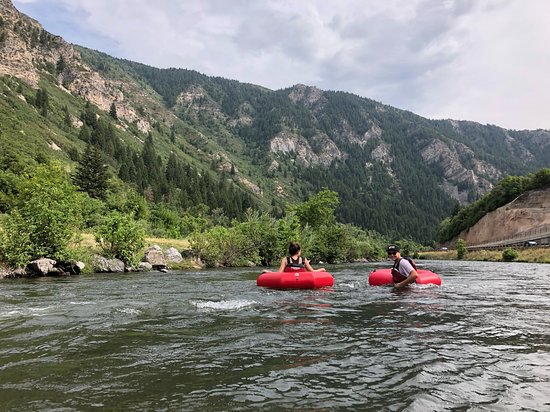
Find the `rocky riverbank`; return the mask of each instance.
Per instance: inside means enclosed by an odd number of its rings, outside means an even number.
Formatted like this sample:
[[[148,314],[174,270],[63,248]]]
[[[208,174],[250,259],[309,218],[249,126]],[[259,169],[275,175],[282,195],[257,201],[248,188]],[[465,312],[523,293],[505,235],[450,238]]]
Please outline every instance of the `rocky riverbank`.
[[[191,257],[184,258],[180,252],[174,247],[169,247],[164,250],[158,245],[152,245],[146,249],[141,262],[135,267],[127,265],[120,259],[111,259],[98,255],[93,255],[90,265],[90,272],[99,273],[115,273],[132,272],[155,271],[164,272],[170,269],[193,268],[200,268],[202,264]],[[55,260],[46,258],[42,258],[33,261],[24,267],[20,268],[10,268],[6,266],[0,266],[0,278],[27,278],[47,276],[69,276],[78,275],[82,273],[86,267],[85,263],[80,261],[70,262],[59,262]]]

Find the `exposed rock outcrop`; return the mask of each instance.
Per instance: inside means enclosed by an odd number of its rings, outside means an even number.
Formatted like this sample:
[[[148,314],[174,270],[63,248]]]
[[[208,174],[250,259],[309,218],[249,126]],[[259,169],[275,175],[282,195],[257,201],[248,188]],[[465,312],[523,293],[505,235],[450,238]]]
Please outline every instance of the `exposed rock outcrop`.
[[[475,245],[493,242],[502,239],[507,239],[516,237],[526,233],[532,233],[545,228],[550,228],[550,188],[533,190],[521,195],[511,202],[489,213],[482,218],[473,226],[469,229],[461,233],[458,238],[464,239],[467,245]]]
[[[296,160],[306,166],[318,164],[325,166],[329,166],[334,160],[343,158],[344,155],[333,141],[329,137],[324,134],[320,134],[313,136],[308,142],[304,137],[288,132],[281,132],[270,141],[270,149],[272,152],[295,156]],[[315,144],[316,150],[311,146]]]
[[[185,109],[187,113],[196,116],[200,113],[206,113],[215,118],[226,120],[226,117],[219,106],[219,104],[213,100],[203,88],[202,86],[196,85],[192,85],[180,93],[176,100],[176,105]]]
[[[443,189],[452,197],[456,199],[463,205],[468,203],[468,197],[469,191],[460,190],[460,187],[470,188],[477,187],[480,193],[484,193],[491,190],[493,186],[489,179],[497,180],[502,177],[499,171],[494,167],[486,163],[483,163],[475,159],[473,152],[465,145],[458,143],[446,143],[441,140],[432,139],[426,147],[421,151],[421,155],[424,162],[428,164],[437,164],[442,171],[444,180]],[[463,158],[471,159],[471,168],[465,168]]]
[[[307,86],[302,84],[298,84],[293,86],[289,94],[289,98],[295,103],[300,102],[307,106],[312,106],[318,104],[323,104],[326,102],[326,98],[323,95],[323,91],[317,87]]]

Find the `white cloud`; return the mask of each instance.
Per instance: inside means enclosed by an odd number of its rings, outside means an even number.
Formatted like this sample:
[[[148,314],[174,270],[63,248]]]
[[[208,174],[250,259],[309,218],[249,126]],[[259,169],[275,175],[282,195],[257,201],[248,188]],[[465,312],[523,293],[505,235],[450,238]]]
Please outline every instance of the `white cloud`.
[[[329,1],[315,0],[155,0],[14,0],[15,5],[44,24],[47,29],[63,36],[69,41],[98,49],[110,54],[159,67],[180,67],[277,89],[300,83],[315,85],[323,89],[344,90],[432,118],[456,118],[491,123],[511,128],[550,128],[550,116],[545,112],[550,95],[550,87],[546,72],[550,71],[550,53],[547,46],[550,35],[550,4],[545,0],[530,0],[528,4],[521,0],[354,0]]]
[[[550,38],[550,29],[546,23],[550,15],[550,3],[540,2],[531,2],[528,10],[524,2],[504,2],[500,7],[481,8],[457,22],[452,35],[461,40],[461,47],[455,61],[442,73],[437,75],[433,87],[439,89],[435,99],[425,99],[418,107],[418,113],[438,117],[448,117],[470,119],[499,125],[511,128],[550,128],[550,118],[547,107],[550,94],[550,85],[547,74],[550,67],[550,53],[545,45]]]

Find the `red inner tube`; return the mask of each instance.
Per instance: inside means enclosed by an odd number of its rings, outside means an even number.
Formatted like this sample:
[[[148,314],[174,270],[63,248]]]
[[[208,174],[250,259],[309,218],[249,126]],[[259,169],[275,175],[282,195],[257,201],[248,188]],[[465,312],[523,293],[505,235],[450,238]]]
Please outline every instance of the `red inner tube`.
[[[391,273],[391,269],[378,269],[371,272],[369,276],[369,284],[372,286],[378,286],[382,285],[393,284],[393,279]],[[418,276],[415,283],[420,284],[428,284],[441,285],[441,280],[440,276],[435,273],[428,270],[419,269],[417,270]]]
[[[310,289],[326,287],[334,285],[334,279],[332,275],[326,271],[314,272],[308,272],[304,270],[298,270],[300,271],[284,272],[265,272],[260,275],[257,280],[257,285],[259,286],[278,289]]]

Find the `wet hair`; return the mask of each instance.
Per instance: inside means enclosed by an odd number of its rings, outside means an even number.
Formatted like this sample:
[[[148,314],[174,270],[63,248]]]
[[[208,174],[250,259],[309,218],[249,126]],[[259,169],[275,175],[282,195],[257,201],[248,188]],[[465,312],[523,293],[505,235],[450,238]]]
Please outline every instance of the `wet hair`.
[[[297,243],[293,241],[289,243],[289,248],[288,248],[290,256],[293,256],[297,254],[301,249],[301,248],[298,243]]]

